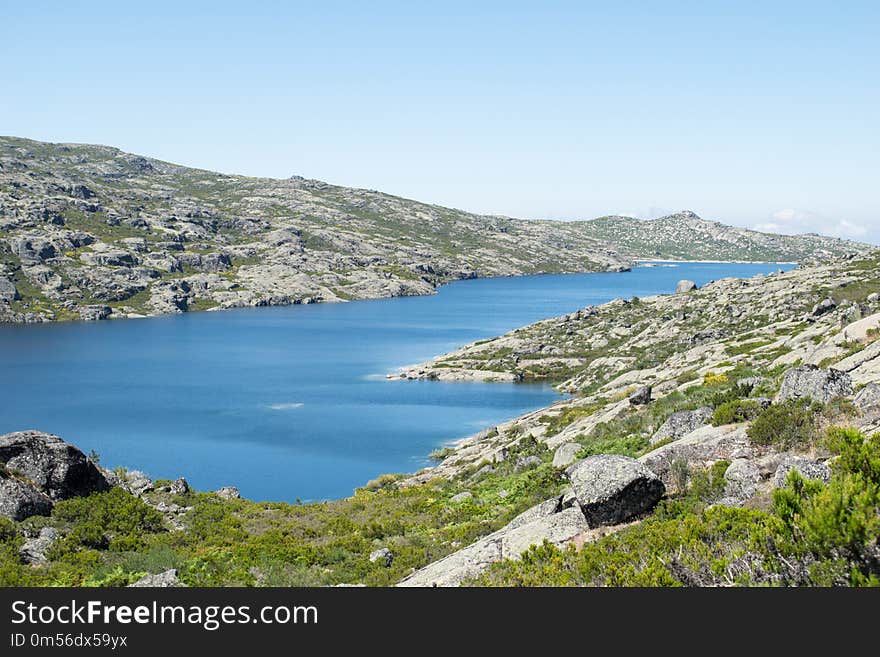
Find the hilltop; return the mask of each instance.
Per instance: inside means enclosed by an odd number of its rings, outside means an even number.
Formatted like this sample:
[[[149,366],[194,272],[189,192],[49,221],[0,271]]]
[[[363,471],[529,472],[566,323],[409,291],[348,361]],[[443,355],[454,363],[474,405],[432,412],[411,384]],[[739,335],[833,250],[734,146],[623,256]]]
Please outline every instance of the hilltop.
[[[19,322],[130,317],[220,308],[338,301],[431,293],[440,285],[458,279],[525,274],[624,270],[636,259],[659,256],[691,259],[805,261],[867,253],[868,246],[819,236],[772,236],[704,221],[689,212],[649,222],[617,217],[584,222],[534,221],[476,214],[417,202],[371,190],[347,188],[296,176],[284,180],[230,175],[185,167],[103,146],[47,143],[12,137],[0,137],[0,321]]]

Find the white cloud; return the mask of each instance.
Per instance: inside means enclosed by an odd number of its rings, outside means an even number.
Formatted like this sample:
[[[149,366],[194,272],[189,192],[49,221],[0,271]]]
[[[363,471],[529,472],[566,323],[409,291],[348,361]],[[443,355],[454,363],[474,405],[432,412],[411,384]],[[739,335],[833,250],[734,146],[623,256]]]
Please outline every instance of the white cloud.
[[[813,232],[829,236],[856,239],[863,237],[867,234],[867,229],[863,226],[844,219],[837,219],[829,217],[810,211],[791,208],[787,208],[776,211],[772,214],[769,221],[758,223],[753,226],[756,230],[773,233],[794,234]]]

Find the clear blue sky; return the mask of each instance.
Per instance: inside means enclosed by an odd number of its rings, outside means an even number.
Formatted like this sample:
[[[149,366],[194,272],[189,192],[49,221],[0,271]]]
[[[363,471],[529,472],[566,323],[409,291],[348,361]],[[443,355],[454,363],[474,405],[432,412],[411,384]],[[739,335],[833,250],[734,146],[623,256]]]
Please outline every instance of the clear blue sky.
[[[0,8],[1,133],[46,140],[102,143],[175,162],[233,173],[281,177],[297,174],[472,210],[527,217],[584,218],[615,212],[647,217],[684,208],[730,223],[791,231],[814,230],[880,242],[880,2],[674,2],[350,2],[81,2],[5,1]]]

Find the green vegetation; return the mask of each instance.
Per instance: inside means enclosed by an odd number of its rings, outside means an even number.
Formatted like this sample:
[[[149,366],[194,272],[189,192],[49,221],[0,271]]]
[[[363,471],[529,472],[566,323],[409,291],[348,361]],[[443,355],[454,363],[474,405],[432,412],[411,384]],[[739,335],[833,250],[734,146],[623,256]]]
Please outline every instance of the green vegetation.
[[[304,504],[260,503],[244,500],[222,500],[212,493],[173,494],[157,491],[149,494],[151,501],[192,508],[183,517],[184,530],[175,532],[152,507],[119,488],[58,503],[49,518],[34,517],[18,524],[0,518],[0,585],[64,585],[123,586],[143,574],[175,567],[188,585],[330,585],[338,583],[392,584],[410,572],[506,524],[514,516],[562,488],[562,480],[549,463],[550,453],[530,437],[523,437],[504,463],[494,463],[494,471],[477,473],[477,466],[454,481],[436,480],[420,486],[397,487],[398,476],[386,475],[344,500]],[[36,567],[24,564],[18,552],[25,531],[32,536],[46,525],[56,527],[64,536],[49,549],[50,563]],[[391,567],[369,562],[368,555],[378,547],[389,547],[395,556]],[[516,458],[537,454],[544,462],[531,470],[516,471]],[[452,505],[449,499],[466,489],[474,496]]]
[[[787,401],[769,406],[757,415],[747,431],[750,440],[757,445],[772,445],[779,449],[787,449],[797,446],[814,442],[818,435],[817,420],[817,413],[823,409],[821,404],[811,404],[796,400]]]
[[[482,585],[528,586],[579,586],[809,585],[816,586],[841,585],[880,586],[880,564],[877,547],[880,536],[880,434],[867,438],[853,429],[833,429],[828,434],[827,447],[840,457],[835,461],[834,474],[829,484],[803,478],[795,470],[790,473],[786,487],[775,491],[769,510],[714,506],[707,508],[699,497],[707,494],[693,483],[689,491],[665,502],[647,520],[577,549],[573,547],[562,550],[546,544],[531,548],[520,561],[502,561],[471,583]],[[710,490],[714,475],[707,474]]]
[[[743,422],[752,420],[760,414],[762,410],[762,404],[756,400],[744,399],[737,399],[731,401],[725,402],[716,408],[713,415],[712,422],[714,426]]]

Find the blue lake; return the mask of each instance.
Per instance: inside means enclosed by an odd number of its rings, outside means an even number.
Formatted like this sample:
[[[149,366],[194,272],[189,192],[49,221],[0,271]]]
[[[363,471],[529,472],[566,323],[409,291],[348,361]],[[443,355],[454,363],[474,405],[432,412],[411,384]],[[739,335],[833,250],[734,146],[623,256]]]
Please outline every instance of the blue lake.
[[[674,267],[638,268],[629,273],[533,276],[456,282],[440,289],[438,295],[346,303],[196,313],[140,320],[36,325],[0,325],[0,434],[30,427],[58,434],[87,452],[96,449],[106,467],[124,465],[164,479],[183,475],[199,490],[235,484],[248,498],[284,501],[341,498],[380,473],[414,471],[427,464],[427,455],[439,446],[558,399],[551,387],[535,385],[387,381],[385,374],[480,339],[490,337],[532,322],[617,298],[673,292],[677,280],[688,278],[700,284],[727,276],[745,277],[780,269],[774,264],[681,263]]]

